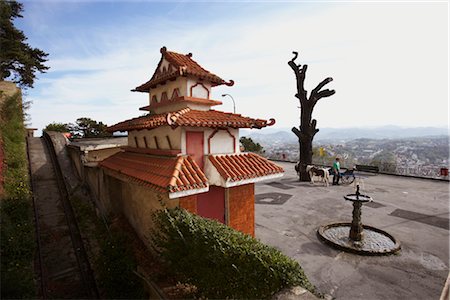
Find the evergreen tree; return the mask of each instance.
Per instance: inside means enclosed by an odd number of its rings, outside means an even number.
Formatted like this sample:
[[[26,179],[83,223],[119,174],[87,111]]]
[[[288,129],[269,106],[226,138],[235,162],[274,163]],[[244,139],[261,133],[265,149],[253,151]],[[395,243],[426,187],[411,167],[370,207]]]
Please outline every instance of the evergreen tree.
[[[244,148],[244,151],[251,152],[259,153],[263,153],[264,152],[263,148],[259,143],[255,143],[251,138],[243,137],[241,137],[239,141],[241,141],[240,142]]]
[[[74,136],[77,137],[89,138],[96,137],[110,137],[111,135],[112,134],[106,131],[107,127],[107,125],[101,122],[102,121],[98,122],[89,118],[83,117],[84,118],[79,118],[76,120],[76,124],[73,128]]]
[[[61,123],[54,122],[49,124],[44,128],[44,131],[50,131],[63,132],[67,132],[72,133],[73,124],[69,124]]]
[[[47,61],[48,54],[37,48],[33,48],[26,42],[27,38],[23,32],[15,27],[13,21],[17,18],[22,18],[23,5],[15,1],[10,1],[0,0],[0,72],[1,80],[10,79],[19,84],[22,88],[33,87],[34,81],[36,77],[36,72],[44,73],[50,68],[43,64]]]

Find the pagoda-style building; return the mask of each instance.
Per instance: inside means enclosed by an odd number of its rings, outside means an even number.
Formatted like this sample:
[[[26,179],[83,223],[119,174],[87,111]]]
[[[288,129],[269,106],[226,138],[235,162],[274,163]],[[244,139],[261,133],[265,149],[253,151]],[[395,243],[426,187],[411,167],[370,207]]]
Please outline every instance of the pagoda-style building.
[[[122,151],[104,160],[100,164],[106,175],[116,178],[116,185],[122,185],[119,196],[122,210],[141,237],[145,238],[151,223],[149,219],[152,211],[162,206],[171,207],[179,206],[204,217],[215,219],[245,233],[254,235],[254,182],[281,177],[284,171],[281,167],[254,153],[241,153],[239,145],[239,128],[261,128],[275,124],[273,118],[269,121],[241,116],[212,109],[222,102],[210,99],[212,87],[225,84],[229,86],[233,85],[233,81],[228,82],[203,68],[193,60],[191,53],[185,55],[169,51],[164,46],[161,50],[161,58],[152,78],[132,91],[149,93],[149,105],[141,108],[149,112],[147,115],[118,123],[108,128],[109,132],[128,131],[128,147],[123,147]]]

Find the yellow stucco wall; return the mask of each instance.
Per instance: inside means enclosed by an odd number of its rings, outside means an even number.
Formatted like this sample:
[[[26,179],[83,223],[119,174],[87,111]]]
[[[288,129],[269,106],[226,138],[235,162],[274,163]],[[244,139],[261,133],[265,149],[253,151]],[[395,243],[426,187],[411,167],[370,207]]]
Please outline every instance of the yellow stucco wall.
[[[116,148],[109,148],[97,150],[93,150],[89,151],[85,157],[86,160],[87,158],[87,162],[97,162],[102,161],[112,155],[116,153],[121,151],[122,150],[118,147],[114,147]]]
[[[128,131],[128,145],[131,147],[136,147],[136,143],[135,136],[138,142],[139,148],[145,148],[144,136],[147,141],[147,148],[152,149],[157,149],[156,143],[154,137],[156,136],[158,140],[159,149],[181,149],[181,129],[180,127],[173,129],[169,126],[163,126],[150,130]],[[167,140],[167,136],[169,136],[172,148],[170,148]]]
[[[152,215],[156,210],[163,209],[164,207],[171,208],[177,207],[179,203],[178,199],[173,199],[169,200],[167,195],[160,194],[150,189],[131,182],[122,181],[121,184],[122,188],[121,204],[122,211],[141,239],[145,244],[149,245],[149,238],[151,230],[154,226],[152,218]]]

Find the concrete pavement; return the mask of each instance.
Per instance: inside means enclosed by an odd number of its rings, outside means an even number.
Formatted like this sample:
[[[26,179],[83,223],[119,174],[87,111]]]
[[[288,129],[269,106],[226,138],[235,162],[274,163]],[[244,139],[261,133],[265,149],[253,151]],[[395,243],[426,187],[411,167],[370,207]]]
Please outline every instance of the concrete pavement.
[[[278,163],[286,169],[286,176],[276,181],[256,184],[256,237],[266,243],[277,247],[284,253],[299,261],[311,281],[321,292],[339,299],[438,299],[444,286],[449,270],[449,183],[429,180],[383,175],[365,174],[362,180],[362,193],[372,197],[375,201],[362,207],[362,223],[384,229],[402,243],[402,249],[398,255],[376,257],[360,256],[333,249],[318,240],[316,233],[318,226],[334,222],[351,220],[352,204],[343,198],[344,194],[354,193],[354,186],[323,186],[320,182],[314,185],[297,181],[293,163]]]

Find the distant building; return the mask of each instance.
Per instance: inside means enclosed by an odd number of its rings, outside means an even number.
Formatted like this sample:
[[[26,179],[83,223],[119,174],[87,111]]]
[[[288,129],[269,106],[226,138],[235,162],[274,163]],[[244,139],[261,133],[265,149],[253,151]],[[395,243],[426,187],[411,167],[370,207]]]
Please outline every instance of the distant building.
[[[282,168],[262,157],[252,153],[241,153],[239,145],[239,128],[262,128],[274,124],[275,120],[266,121],[211,109],[222,102],[210,98],[212,87],[220,85],[233,85],[233,81],[227,82],[216,75],[206,70],[192,59],[192,54],[181,54],[169,51],[164,46],[161,50],[161,58],[153,75],[148,81],[132,90],[149,94],[149,105],[141,108],[150,114],[124,121],[107,128],[109,132],[128,131],[128,146],[121,151],[103,160],[100,165],[111,182],[110,202],[120,203],[122,210],[136,230],[144,239],[151,226],[151,212],[164,206],[171,207],[179,206],[204,217],[215,219],[247,234],[254,235],[254,183],[262,180],[280,177],[284,172]]]

